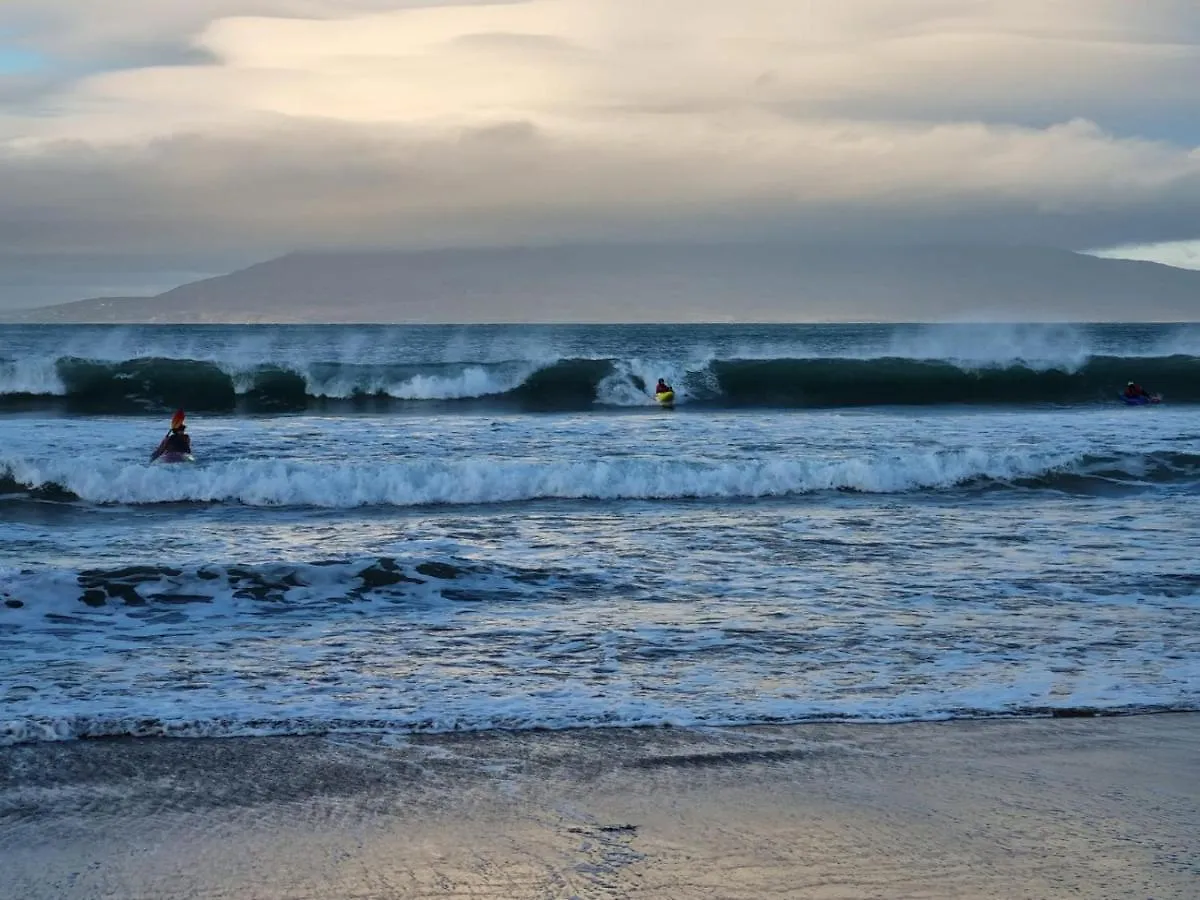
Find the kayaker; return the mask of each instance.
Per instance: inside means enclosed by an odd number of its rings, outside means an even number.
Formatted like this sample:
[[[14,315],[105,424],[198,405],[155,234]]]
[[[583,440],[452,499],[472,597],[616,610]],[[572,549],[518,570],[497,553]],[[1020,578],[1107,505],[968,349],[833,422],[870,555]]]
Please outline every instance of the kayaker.
[[[1140,385],[1130,380],[1124,392],[1124,396],[1128,399],[1137,399],[1141,398],[1150,399],[1149,393]]]
[[[164,454],[175,454],[186,455],[192,453],[190,437],[186,432],[186,424],[180,422],[177,426],[173,427],[160,443],[150,458],[151,463]]]
[[[665,382],[663,378],[659,378],[655,390],[655,395],[669,392],[673,392],[673,389]]]

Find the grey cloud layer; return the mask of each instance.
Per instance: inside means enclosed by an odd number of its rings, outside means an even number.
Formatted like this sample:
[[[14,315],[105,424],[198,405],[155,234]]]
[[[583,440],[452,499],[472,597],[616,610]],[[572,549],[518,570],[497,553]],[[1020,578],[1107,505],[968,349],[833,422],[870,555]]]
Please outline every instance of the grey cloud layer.
[[[504,4],[404,3],[386,0],[170,0],[81,4],[72,0],[17,1],[11,17],[57,65],[0,90],[22,98],[0,122],[0,251],[52,253],[269,253],[301,246],[469,243],[617,236],[838,236],[846,240],[966,237],[1078,246],[1200,237],[1200,161],[1186,123],[1199,121],[1200,6],[1192,2],[1107,0],[846,0],[838,4],[797,4],[791,0],[656,0],[537,0]]]

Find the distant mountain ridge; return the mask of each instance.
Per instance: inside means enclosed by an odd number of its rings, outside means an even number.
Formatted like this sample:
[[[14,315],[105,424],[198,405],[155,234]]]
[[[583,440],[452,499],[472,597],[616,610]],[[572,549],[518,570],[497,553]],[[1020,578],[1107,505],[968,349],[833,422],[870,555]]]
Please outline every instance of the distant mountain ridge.
[[[790,321],[931,321],[970,318],[1003,321],[1191,321],[1200,317],[1200,272],[1146,262],[1092,257],[1059,249],[1027,247],[934,246],[867,248],[727,244],[723,245],[595,246],[290,254],[224,275],[187,284],[153,297],[92,299],[10,313],[4,321],[82,323],[514,323]]]

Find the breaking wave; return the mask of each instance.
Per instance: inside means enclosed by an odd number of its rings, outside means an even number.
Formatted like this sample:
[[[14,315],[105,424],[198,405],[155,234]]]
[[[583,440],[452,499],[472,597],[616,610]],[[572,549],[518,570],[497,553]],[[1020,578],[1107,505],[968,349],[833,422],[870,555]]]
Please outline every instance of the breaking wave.
[[[835,358],[702,359],[686,363],[608,358],[393,365],[317,362],[295,367],[275,363],[238,369],[208,360],[158,358],[100,361],[66,356],[52,362],[0,360],[0,408],[119,414],[158,412],[179,407],[210,413],[298,412],[307,410],[474,409],[529,411],[585,411],[593,408],[650,406],[653,381],[664,374],[675,384],[679,403],[712,408],[812,408],[962,404],[1081,404],[1111,402],[1127,380],[1136,379],[1175,403],[1200,403],[1200,359],[1186,354],[1160,357],[1092,357],[1076,366],[1047,367],[1023,362],[987,364],[897,357]]]
[[[560,462],[480,458],[461,460],[420,460],[383,463],[342,463],[248,459],[184,466],[148,466],[141,464],[69,460],[0,460],[0,498],[10,502],[31,499],[104,505],[197,504],[239,504],[254,507],[313,507],[334,509],[379,506],[482,505],[544,500],[617,500],[750,499],[793,496],[830,491],[889,493],[955,489],[1040,488],[1086,493],[1200,482],[1200,454],[1156,453],[1109,456],[964,450],[902,453],[884,457],[831,460],[751,460],[730,462],[636,459]]]

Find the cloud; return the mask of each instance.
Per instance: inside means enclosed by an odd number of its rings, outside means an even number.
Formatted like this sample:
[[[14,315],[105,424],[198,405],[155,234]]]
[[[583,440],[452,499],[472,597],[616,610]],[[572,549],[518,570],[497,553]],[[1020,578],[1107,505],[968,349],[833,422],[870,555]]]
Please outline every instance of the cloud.
[[[355,16],[374,11],[439,5],[439,0],[269,0],[155,0],[151,4],[138,0],[106,0],[102,3],[80,3],[76,0],[5,0],[5,25],[9,33],[60,58],[78,64],[109,64],[121,67],[137,66],[149,58],[164,61],[169,58],[189,57],[194,36],[210,23],[231,16],[267,16],[324,19]],[[457,6],[469,0],[449,0]]]
[[[1143,245],[1123,245],[1107,249],[1092,251],[1093,255],[1110,258],[1129,259],[1156,262],[1175,267],[1200,270],[1200,240],[1195,241],[1177,241]]]
[[[719,116],[676,115],[670,131],[634,115],[619,130],[547,129],[530,120],[497,121],[482,127],[414,128],[278,118],[273,128],[167,137],[136,145],[63,142],[7,157],[10,234],[0,233],[11,246],[38,247],[53,236],[73,249],[99,251],[113,238],[151,248],[180,241],[224,249],[258,239],[281,249],[300,244],[530,240],[602,234],[606,228],[684,229],[697,218],[734,237],[747,217],[799,232],[815,233],[867,217],[906,221],[909,234],[945,237],[937,223],[951,222],[956,233],[969,213],[986,239],[1028,238],[1037,232],[1004,234],[1023,218],[1057,228],[1070,221],[1084,243],[1111,211],[1127,213],[1200,196],[1200,162],[1159,143],[1114,138],[1081,121],[1043,130],[966,124],[927,126],[791,121],[752,109]]]
[[[432,114],[468,117],[499,109],[544,114],[627,107],[661,111],[752,105],[808,116],[1047,123],[1085,118],[1102,123],[1148,104],[1164,109],[1194,106],[1192,87],[1200,73],[1200,9],[1180,3],[1130,4],[1105,0],[973,2],[938,0],[848,0],[844,4],[799,7],[790,0],[757,0],[736,6],[717,0],[542,0],[488,5],[294,2],[283,0],[211,0],[207,3],[164,2],[129,35],[119,27],[131,17],[99,17],[76,24],[92,45],[122,47],[136,36],[161,43],[172,37],[179,59],[204,58],[204,65],[132,68],[77,84],[78,103],[94,97],[125,103],[128,117],[136,116],[138,100],[167,94],[186,110],[198,88],[213,88],[213,100],[289,114],[408,121]],[[59,40],[79,43],[69,28]],[[285,13],[322,15],[309,18],[282,17]]]
[[[533,0],[503,3],[404,3],[393,0],[116,0],[103,4],[17,0],[14,15],[22,42],[58,65],[59,77],[24,87],[24,102],[0,120],[0,250],[33,252],[273,252],[299,246],[494,243],[572,238],[838,236],[850,241],[962,237],[1083,246],[1199,238],[1200,137],[1180,130],[1198,112],[1193,87],[1200,82],[1200,6],[1180,0],[848,0],[800,5],[791,0]]]

